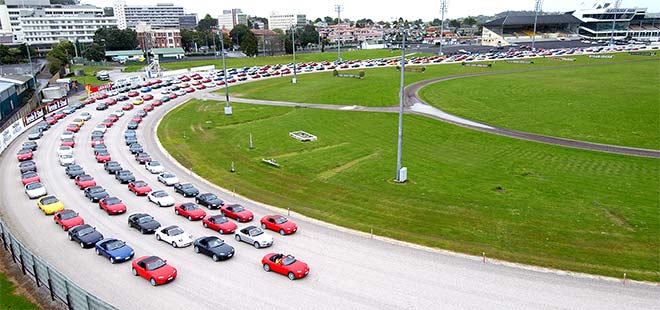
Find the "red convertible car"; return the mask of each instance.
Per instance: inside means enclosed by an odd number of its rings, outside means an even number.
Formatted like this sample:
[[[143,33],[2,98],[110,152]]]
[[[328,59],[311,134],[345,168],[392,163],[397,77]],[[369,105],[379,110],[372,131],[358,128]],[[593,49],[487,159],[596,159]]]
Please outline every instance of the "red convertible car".
[[[195,203],[187,202],[188,203],[183,203],[175,206],[174,210],[175,214],[185,217],[190,221],[203,219],[206,215],[206,212],[198,207]]]
[[[99,201],[99,208],[106,211],[109,215],[113,215],[125,213],[127,209],[125,204],[123,204],[122,200],[116,197],[106,197],[108,198],[104,198]]]
[[[246,209],[242,206],[237,204],[226,204],[221,207],[221,213],[227,217],[234,219],[240,222],[248,222],[252,220],[254,216],[252,212]]]
[[[135,259],[132,263],[131,271],[134,276],[140,276],[148,280],[153,286],[165,284],[174,280],[177,275],[177,269],[167,264],[166,261],[156,256],[142,256],[142,257]]]
[[[96,186],[97,185],[94,178],[92,176],[88,175],[80,175],[75,177],[75,183],[81,190],[92,186]]]
[[[22,183],[24,186],[30,183],[36,182],[40,182],[41,181],[40,178],[36,172],[30,171],[22,174]]]
[[[234,232],[238,227],[235,223],[230,221],[222,215],[214,215],[214,216],[203,218],[203,226],[212,230],[216,231],[221,234],[230,234]]]
[[[297,260],[294,256],[290,255],[278,254],[274,253],[270,253],[265,255],[262,259],[262,266],[265,271],[268,272],[272,271],[280,274],[285,275],[291,280],[299,279],[304,277],[308,275],[310,270],[307,264],[301,261]]]
[[[33,157],[33,153],[31,149],[24,148],[24,149],[19,150],[18,154],[17,152],[17,157],[18,161],[20,161],[31,160]]]
[[[150,192],[152,191],[152,190],[146,182],[142,181],[134,181],[128,183],[128,187],[129,191],[133,192],[137,196],[142,196],[146,195]]]
[[[260,220],[262,229],[269,229],[280,233],[280,235],[286,235],[295,233],[297,230],[297,226],[294,222],[290,221],[285,217],[280,215],[266,215]]]
[[[59,211],[54,214],[54,219],[55,223],[62,227],[66,231],[73,227],[84,224],[84,221],[82,217],[80,217],[78,213],[70,209],[66,209]]]

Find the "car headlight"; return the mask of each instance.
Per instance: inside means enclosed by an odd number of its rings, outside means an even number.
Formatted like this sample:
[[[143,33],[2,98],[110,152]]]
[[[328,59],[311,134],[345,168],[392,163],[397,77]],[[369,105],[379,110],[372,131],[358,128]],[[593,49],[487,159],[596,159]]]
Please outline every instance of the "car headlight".
[[[116,256],[115,259],[122,259],[122,257],[118,256]]]
[[[132,251],[131,250],[130,255],[134,255],[134,251]]]

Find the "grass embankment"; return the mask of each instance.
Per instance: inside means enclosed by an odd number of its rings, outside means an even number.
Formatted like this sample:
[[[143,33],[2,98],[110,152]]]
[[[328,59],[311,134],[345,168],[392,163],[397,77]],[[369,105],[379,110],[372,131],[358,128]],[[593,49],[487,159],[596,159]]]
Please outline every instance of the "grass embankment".
[[[581,67],[541,72],[517,73],[452,80],[427,86],[420,91],[420,96],[428,103],[450,113],[474,120],[512,129],[593,142],[654,149],[660,149],[660,98],[658,90],[660,83],[660,61],[617,64],[593,67]]]
[[[15,293],[15,288],[13,283],[8,280],[6,275],[0,272],[0,309],[18,309],[22,310],[35,309],[39,309],[39,307],[31,302],[23,296],[17,295]]]
[[[100,81],[96,78],[96,74],[100,71],[106,70],[107,71],[113,70],[113,67],[108,67],[86,66],[73,66],[70,71],[72,72],[77,69],[84,70],[85,76],[75,76],[71,77],[72,80],[76,80],[83,85],[90,84],[94,86],[102,85],[106,83],[113,82],[111,81]]]
[[[251,58],[250,57],[242,58],[226,58],[226,66],[229,68],[239,68],[257,66],[293,63],[293,55],[283,55],[281,56],[263,56]],[[396,57],[400,57],[401,51],[379,50],[360,50],[356,51],[341,51],[342,60],[370,59]],[[220,57],[218,59],[210,60],[186,60],[174,62],[161,63],[161,68],[169,70],[175,70],[203,66],[214,65],[218,68],[222,68],[222,61]],[[312,53],[296,54],[296,61],[300,63],[305,62],[312,62],[333,61],[337,60],[337,54],[335,50],[322,53]],[[123,72],[136,72],[143,68],[144,65],[128,65]],[[425,55],[420,53],[416,53],[415,56]],[[406,54],[415,53],[414,50]]]
[[[234,116],[223,116],[221,103],[209,101],[193,101],[169,113],[158,129],[158,136],[166,148],[178,161],[214,183],[256,200],[298,212],[325,221],[366,232],[373,228],[376,234],[425,245],[478,255],[484,252],[490,257],[555,268],[619,277],[625,272],[633,279],[660,281],[658,267],[660,242],[656,235],[660,229],[658,200],[660,167],[659,160],[584,151],[512,139],[462,128],[415,115],[405,115],[403,164],[408,167],[410,180],[405,185],[391,182],[395,174],[397,114],[335,111],[310,109],[234,104]],[[320,137],[317,142],[301,143],[287,136],[293,130],[305,130]],[[261,158],[274,158],[283,166],[279,169],[263,164]],[[254,137],[255,149],[249,150],[248,139],[250,132]],[[235,173],[228,172],[232,161],[237,169]]]

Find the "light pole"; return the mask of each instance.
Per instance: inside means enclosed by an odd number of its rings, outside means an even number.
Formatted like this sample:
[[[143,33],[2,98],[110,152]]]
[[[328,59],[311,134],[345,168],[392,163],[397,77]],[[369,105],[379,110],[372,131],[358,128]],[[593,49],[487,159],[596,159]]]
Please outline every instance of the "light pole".
[[[404,23],[402,17],[399,20],[399,26],[402,36],[402,44],[401,51],[402,49],[401,62],[400,87],[400,104],[398,124],[397,156],[397,160],[396,177],[395,181],[401,183],[405,182],[407,178],[407,169],[403,168],[401,163],[402,159],[402,143],[403,123],[404,101],[404,87],[405,65],[406,31],[405,33]],[[404,170],[404,173],[401,171]]]
[[[612,28],[610,42],[610,46],[613,46],[614,44],[614,37],[616,17],[616,9],[618,8],[615,8],[613,20],[612,24]]]
[[[232,113],[232,109],[230,105],[229,94],[227,78],[227,73],[225,60],[224,45],[224,33],[220,32],[222,33],[221,44],[221,54],[223,69],[223,76],[225,89],[226,97],[226,105],[224,109],[225,116],[226,115],[231,115]]]
[[[26,41],[25,45],[26,45],[27,54],[30,68],[30,74],[33,80],[34,86],[36,90],[37,87],[36,83],[36,79],[34,76],[33,63],[32,65],[31,56],[29,42]]]
[[[335,4],[335,11],[337,12],[338,16],[337,33],[338,31],[337,47],[337,51],[338,55],[337,62],[341,62],[340,45],[341,47],[341,21],[340,14],[343,9],[342,5],[337,4],[336,6]]]
[[[296,54],[295,35],[296,26],[294,24],[291,28],[292,38],[292,42],[293,62],[293,73],[294,75],[292,80],[292,84],[296,84],[297,82],[297,73]]]
[[[440,8],[441,12],[441,22],[440,41],[439,54],[437,55],[442,56],[443,54],[443,44],[444,30],[445,14],[447,11],[448,0],[441,0],[441,4]]]
[[[542,8],[542,4],[543,0],[535,0],[535,10],[534,25],[532,41],[532,50],[535,50],[535,40],[537,27],[537,23],[538,15]]]
[[[214,59],[217,59],[217,52],[215,38],[215,34],[212,30],[213,47],[214,53]]]
[[[106,61],[106,41],[105,39],[101,39],[101,42],[103,42],[104,53],[103,58],[103,63],[105,67]]]

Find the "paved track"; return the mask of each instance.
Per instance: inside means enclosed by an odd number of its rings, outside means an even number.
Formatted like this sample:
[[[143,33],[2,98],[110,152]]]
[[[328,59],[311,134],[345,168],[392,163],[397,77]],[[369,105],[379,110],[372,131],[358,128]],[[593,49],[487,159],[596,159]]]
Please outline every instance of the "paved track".
[[[131,276],[129,263],[114,265],[67,240],[66,235],[23,194],[15,154],[25,137],[16,140],[0,159],[0,166],[3,172],[0,182],[0,212],[19,239],[84,288],[122,309],[171,309],[266,308],[331,309],[438,309],[442,308],[503,309],[654,309],[660,308],[660,289],[655,285],[633,283],[623,286],[619,281],[567,275],[509,266],[505,264],[483,263],[477,258],[400,245],[337,229],[291,214],[301,229],[295,235],[283,237],[276,235],[273,248],[258,250],[244,243],[238,244],[231,235],[223,238],[236,249],[236,256],[229,261],[214,263],[207,257],[195,254],[191,248],[177,249],[156,240],[153,235],[142,235],[126,225],[127,214],[110,217],[89,202],[65,175],[55,156],[60,134],[68,123],[70,116],[49,130],[40,141],[36,157],[40,175],[50,192],[60,197],[68,208],[73,208],[105,235],[125,240],[135,249],[137,256],[152,254],[160,256],[179,269],[179,278],[170,284],[154,288],[147,281]],[[109,112],[90,111],[94,116],[76,136],[75,155],[78,161],[110,194],[120,196],[128,206],[128,213],[145,212],[152,214],[164,225],[177,224],[195,236],[214,235],[212,231],[203,229],[200,222],[190,222],[174,215],[172,208],[158,208],[142,197],[135,197],[109,175],[94,161],[89,143],[92,128]],[[147,151],[183,181],[193,181],[201,191],[213,191],[229,202],[238,202],[254,211],[257,219],[271,211],[260,204],[237,197],[195,179],[160,152],[153,131],[159,119],[182,100],[177,99],[150,113],[140,126],[139,139]],[[261,256],[272,251],[291,253],[310,264],[311,272],[307,278],[292,282],[282,276],[264,272],[260,266]],[[156,188],[165,188],[157,183],[156,178],[135,162],[123,142],[123,131],[128,121],[129,111],[106,135],[106,142],[114,159]],[[185,201],[168,189],[178,202]]]

